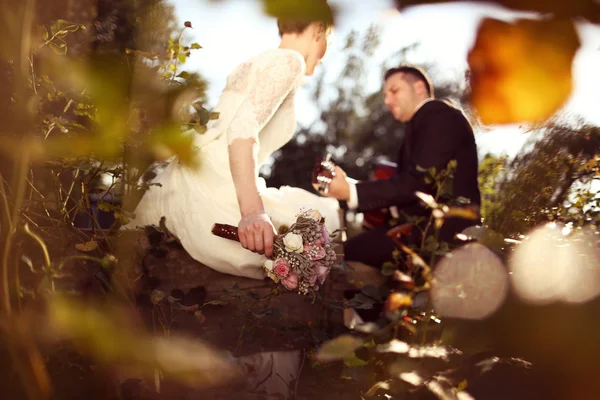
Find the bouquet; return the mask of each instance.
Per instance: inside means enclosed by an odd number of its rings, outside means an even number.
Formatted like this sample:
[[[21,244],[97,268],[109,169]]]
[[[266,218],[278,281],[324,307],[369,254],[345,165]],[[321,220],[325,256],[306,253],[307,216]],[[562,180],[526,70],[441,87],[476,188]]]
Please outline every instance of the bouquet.
[[[302,212],[297,216],[297,220],[284,232],[276,236],[274,240],[274,256],[264,260],[263,266],[268,277],[276,283],[281,283],[288,291],[296,290],[300,294],[310,294],[314,296],[326,279],[332,266],[337,260],[336,245],[331,241],[332,237],[324,226],[324,219],[317,210],[308,210]],[[237,228],[216,223],[213,227],[213,233],[219,236],[237,240]]]

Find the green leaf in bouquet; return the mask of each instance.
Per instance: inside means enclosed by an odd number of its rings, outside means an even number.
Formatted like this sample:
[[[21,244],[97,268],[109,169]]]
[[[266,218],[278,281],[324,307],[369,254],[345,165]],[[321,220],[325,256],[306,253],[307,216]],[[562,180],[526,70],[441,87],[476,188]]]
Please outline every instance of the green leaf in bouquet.
[[[316,360],[322,362],[342,360],[352,354],[359,347],[363,344],[363,340],[346,334],[324,343],[317,352],[315,356]]]
[[[201,45],[197,43],[193,43],[190,47],[192,49],[202,49],[202,46]]]

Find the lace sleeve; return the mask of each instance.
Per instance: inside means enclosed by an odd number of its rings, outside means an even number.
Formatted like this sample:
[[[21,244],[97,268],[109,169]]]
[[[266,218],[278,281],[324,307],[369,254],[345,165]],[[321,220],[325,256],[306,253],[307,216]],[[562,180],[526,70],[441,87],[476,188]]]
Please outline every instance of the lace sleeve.
[[[258,135],[293,89],[298,79],[304,72],[304,60],[298,55],[291,53],[278,56],[258,69],[245,99],[240,106],[236,114],[232,119],[227,130],[227,139],[229,145],[236,139],[254,138],[258,143]]]

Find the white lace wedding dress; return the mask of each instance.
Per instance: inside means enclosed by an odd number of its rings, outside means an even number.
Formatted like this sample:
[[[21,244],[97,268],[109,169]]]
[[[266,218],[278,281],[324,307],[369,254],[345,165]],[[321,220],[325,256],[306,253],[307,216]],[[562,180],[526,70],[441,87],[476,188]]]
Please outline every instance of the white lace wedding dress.
[[[264,273],[261,266],[264,256],[246,250],[238,243],[212,235],[211,230],[214,223],[222,223],[237,226],[241,218],[234,185],[229,165],[228,145],[234,140],[240,138],[254,138],[258,144],[255,170],[255,174],[265,209],[276,227],[293,223],[301,209],[317,209],[326,219],[326,227],[331,231],[338,229],[340,225],[337,200],[322,197],[304,190],[287,186],[279,188],[267,188],[264,179],[259,178],[259,169],[269,156],[288,142],[294,135],[296,125],[293,96],[305,77],[305,62],[302,56],[294,50],[277,48],[265,52],[238,66],[228,78],[226,86],[214,111],[220,113],[219,120],[210,121],[206,134],[195,134],[195,145],[199,154],[199,167],[193,170],[183,166],[175,159],[152,181],[162,186],[152,186],[144,195],[135,212],[135,218],[124,228],[132,228],[150,225],[158,225],[162,216],[166,217],[166,226],[180,241],[183,246],[192,257],[209,267],[224,273],[258,279],[264,279]]]

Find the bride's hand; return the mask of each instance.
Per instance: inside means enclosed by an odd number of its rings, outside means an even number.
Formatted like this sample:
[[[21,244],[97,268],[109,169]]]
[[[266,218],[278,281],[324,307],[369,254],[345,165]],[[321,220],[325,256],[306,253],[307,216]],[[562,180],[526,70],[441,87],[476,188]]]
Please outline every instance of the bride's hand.
[[[238,226],[238,236],[243,247],[249,250],[260,254],[264,253],[266,257],[271,257],[273,253],[273,244],[275,233],[275,229],[269,217],[264,213],[252,213],[243,216]]]

